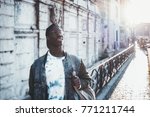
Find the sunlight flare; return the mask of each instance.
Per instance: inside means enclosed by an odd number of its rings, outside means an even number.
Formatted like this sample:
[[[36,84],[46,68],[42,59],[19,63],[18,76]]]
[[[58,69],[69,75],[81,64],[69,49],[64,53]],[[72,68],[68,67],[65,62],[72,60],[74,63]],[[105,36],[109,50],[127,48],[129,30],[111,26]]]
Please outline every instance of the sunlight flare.
[[[149,13],[150,9],[150,0],[130,0],[130,2],[129,2],[125,11],[125,13],[126,21],[130,24],[146,23],[149,23],[150,21],[150,17]]]

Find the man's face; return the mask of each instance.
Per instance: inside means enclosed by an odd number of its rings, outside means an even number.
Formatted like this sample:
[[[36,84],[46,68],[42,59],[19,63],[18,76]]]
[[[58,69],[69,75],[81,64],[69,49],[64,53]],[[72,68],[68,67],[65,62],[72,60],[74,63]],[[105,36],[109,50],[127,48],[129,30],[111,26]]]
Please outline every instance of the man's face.
[[[47,37],[47,46],[48,48],[53,47],[55,47],[60,48],[62,45],[63,37],[63,33],[61,29],[60,30],[56,29],[58,30],[53,30],[51,33],[50,31]]]

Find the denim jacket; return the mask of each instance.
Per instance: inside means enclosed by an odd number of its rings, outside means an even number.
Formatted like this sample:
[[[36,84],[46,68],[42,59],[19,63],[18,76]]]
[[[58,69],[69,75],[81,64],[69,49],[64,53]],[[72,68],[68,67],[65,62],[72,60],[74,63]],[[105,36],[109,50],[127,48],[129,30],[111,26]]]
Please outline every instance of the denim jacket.
[[[74,89],[72,85],[72,80],[71,78],[73,70],[75,70],[77,74],[77,75],[80,79],[81,83],[81,90],[89,85],[91,80],[81,59],[80,61],[76,56],[70,55],[66,53],[65,54],[65,60],[64,58],[63,62],[65,77],[65,93],[64,100],[72,100],[76,99],[75,96],[76,95]],[[31,97],[31,99],[38,100],[47,100],[48,98],[48,89],[46,79],[45,68],[45,64],[47,57],[47,52],[45,55],[36,60],[35,61],[32,65],[30,69],[29,82],[29,94]],[[59,73],[59,70],[58,71]]]

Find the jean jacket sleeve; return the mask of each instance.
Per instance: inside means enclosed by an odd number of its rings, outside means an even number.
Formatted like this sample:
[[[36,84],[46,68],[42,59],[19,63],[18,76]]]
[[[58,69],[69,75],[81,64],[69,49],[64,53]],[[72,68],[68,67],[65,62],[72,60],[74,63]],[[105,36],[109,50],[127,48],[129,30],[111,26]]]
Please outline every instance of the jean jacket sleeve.
[[[86,88],[89,84],[90,86],[91,81],[91,77],[90,79],[88,72],[87,73],[86,68],[82,60],[81,61],[78,75],[80,79],[81,83],[81,89]]]

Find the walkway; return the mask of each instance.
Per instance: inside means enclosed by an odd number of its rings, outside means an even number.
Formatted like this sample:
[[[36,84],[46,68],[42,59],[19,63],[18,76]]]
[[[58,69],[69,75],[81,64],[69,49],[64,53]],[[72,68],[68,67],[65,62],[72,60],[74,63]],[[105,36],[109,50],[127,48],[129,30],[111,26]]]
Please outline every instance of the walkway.
[[[140,49],[140,48],[136,46],[136,51],[135,56],[129,65],[127,69],[122,77],[122,78],[118,84],[116,88],[113,92],[109,100],[149,100],[150,98],[150,80],[148,72],[148,62],[146,54],[141,50]]]

